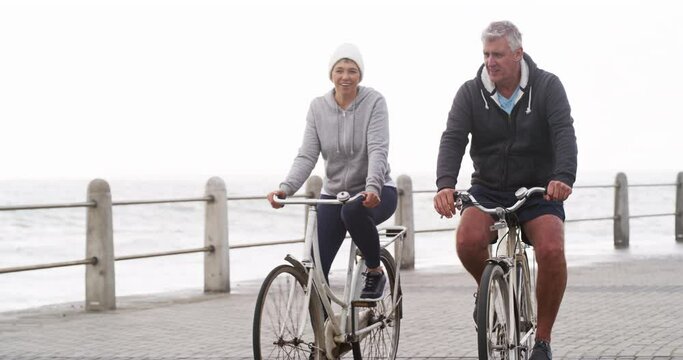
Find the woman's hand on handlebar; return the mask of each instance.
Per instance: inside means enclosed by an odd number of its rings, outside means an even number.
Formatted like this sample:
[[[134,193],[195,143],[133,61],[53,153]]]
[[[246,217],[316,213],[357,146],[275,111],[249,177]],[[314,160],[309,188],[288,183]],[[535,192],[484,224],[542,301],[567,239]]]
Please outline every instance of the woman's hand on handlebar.
[[[281,199],[285,199],[286,198],[286,194],[284,191],[280,190],[276,190],[271,192],[267,195],[267,199],[271,205],[274,209],[282,208],[285,205],[277,203],[274,199],[276,196]]]
[[[364,191],[363,190],[362,194],[364,194],[364,199],[362,203],[365,207],[369,208],[373,208],[379,205],[381,201],[381,200],[378,194],[372,192]]]
[[[434,208],[436,212],[443,216],[451,219],[456,212],[455,205],[455,195],[456,191],[452,188],[443,188],[437,192],[437,193],[434,197]]]

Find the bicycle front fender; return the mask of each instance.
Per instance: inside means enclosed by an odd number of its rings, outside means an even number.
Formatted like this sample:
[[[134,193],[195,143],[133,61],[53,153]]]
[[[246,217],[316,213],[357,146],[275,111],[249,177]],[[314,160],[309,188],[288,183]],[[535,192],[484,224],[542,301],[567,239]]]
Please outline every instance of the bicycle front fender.
[[[301,271],[305,274],[309,273],[308,272],[308,271],[305,267],[300,261],[289,254],[287,254],[285,258],[286,261],[290,263],[293,267]]]
[[[487,263],[500,265],[503,270],[506,274],[513,266],[509,258],[503,257],[497,257],[493,258],[488,258]]]

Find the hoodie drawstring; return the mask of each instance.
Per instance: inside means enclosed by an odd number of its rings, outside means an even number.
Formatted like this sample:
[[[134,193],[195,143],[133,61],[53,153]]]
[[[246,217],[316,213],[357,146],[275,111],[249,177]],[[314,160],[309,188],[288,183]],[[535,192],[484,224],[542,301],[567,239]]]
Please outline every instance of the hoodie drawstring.
[[[483,95],[483,90],[480,89],[480,93],[484,102],[485,106],[485,109],[488,110],[489,110],[488,102],[487,101],[484,94]]]
[[[337,140],[337,148],[336,152],[339,153],[340,153],[341,146],[340,144],[341,140],[342,122],[343,121],[339,120],[339,115],[340,111],[339,107],[336,107],[337,117],[338,130],[337,133],[338,137]]]
[[[351,153],[352,157],[354,155],[355,143],[355,122],[356,118],[355,113],[356,115],[355,109],[355,105],[357,97],[355,98],[352,104],[352,115],[353,113],[352,121],[351,136],[352,140],[351,145]]]
[[[531,100],[533,87],[531,86],[530,85],[529,94],[528,106],[526,110],[526,114],[530,114],[531,112]]]

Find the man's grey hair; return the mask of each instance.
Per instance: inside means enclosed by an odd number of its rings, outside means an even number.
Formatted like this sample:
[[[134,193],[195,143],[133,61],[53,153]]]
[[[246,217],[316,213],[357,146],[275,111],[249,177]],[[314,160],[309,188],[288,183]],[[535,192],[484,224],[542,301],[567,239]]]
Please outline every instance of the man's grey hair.
[[[483,31],[481,39],[483,43],[500,38],[505,37],[512,51],[514,51],[522,47],[522,36],[517,27],[511,21],[498,21],[490,23]]]

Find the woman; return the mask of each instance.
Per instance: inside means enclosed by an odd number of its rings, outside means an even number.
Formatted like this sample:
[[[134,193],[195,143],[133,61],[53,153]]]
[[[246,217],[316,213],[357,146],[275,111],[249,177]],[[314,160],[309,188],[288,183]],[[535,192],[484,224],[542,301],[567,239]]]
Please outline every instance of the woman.
[[[363,254],[368,269],[360,298],[373,299],[381,297],[386,281],[380,262],[380,246],[376,225],[386,220],[394,213],[397,203],[397,193],[395,185],[390,176],[390,168],[387,160],[389,144],[388,114],[385,100],[380,93],[371,88],[359,86],[364,73],[363,61],[359,49],[353,44],[342,44],[334,52],[329,61],[329,76],[334,85],[333,89],[324,95],[313,100],[309,108],[303,143],[285,180],[279,185],[279,189],[268,194],[268,200],[274,209],[282,206],[273,201],[274,195],[282,198],[295,193],[309,177],[321,153],[325,163],[325,175],[321,198],[333,200],[340,191],[347,191],[352,195],[361,192],[365,199],[347,203],[343,206],[333,205],[318,205],[317,215],[320,256],[319,262],[327,279],[332,263],[348,231],[354,242]]]

